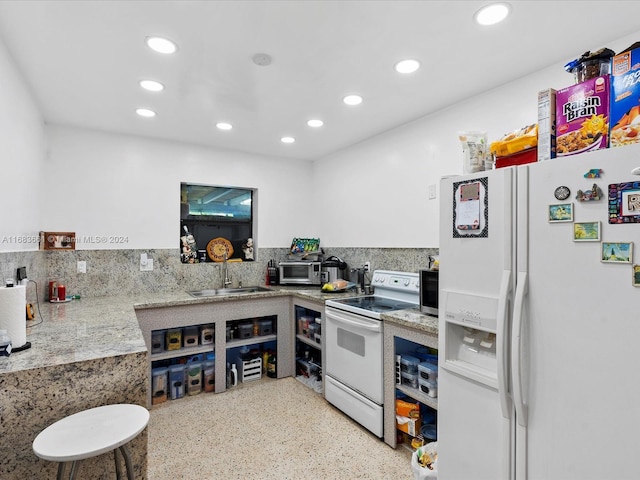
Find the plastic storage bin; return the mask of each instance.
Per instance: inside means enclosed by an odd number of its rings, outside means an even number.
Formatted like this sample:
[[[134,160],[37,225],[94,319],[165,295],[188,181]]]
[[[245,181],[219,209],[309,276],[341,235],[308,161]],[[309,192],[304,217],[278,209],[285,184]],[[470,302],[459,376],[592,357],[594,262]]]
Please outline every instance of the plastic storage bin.
[[[401,375],[401,384],[409,386],[413,388],[418,388],[419,384],[418,383],[418,375],[419,374],[415,373],[414,374],[406,372],[402,372]]]
[[[273,328],[273,321],[271,320],[262,320],[258,321],[258,334],[262,336],[263,335],[272,335],[274,331]]]
[[[200,345],[214,344],[214,325],[206,325],[201,327],[200,332]]]
[[[194,395],[199,394],[202,390],[202,363],[198,362],[187,364],[186,368],[187,390],[188,395]]]
[[[152,370],[152,405],[154,405],[165,402],[167,399],[168,369],[165,367],[159,367]]]
[[[169,367],[170,398],[173,400],[183,398],[185,394],[185,367],[182,363]]]
[[[411,355],[402,355],[400,363],[401,372],[405,372],[413,374],[418,374],[418,366],[421,360]]]
[[[180,349],[182,345],[182,329],[170,329],[166,332],[165,339],[166,350],[171,351]]]
[[[192,326],[183,328],[183,343],[184,347],[190,347],[197,346],[199,341],[199,328],[196,326]]]
[[[245,323],[243,324],[239,324],[238,327],[238,338],[243,339],[249,338],[253,337],[253,325],[250,323]]]
[[[215,362],[211,360],[208,360],[203,363],[203,388],[205,392],[215,392]]]
[[[430,380],[426,380],[420,377],[418,380],[419,385],[419,389],[424,393],[433,398],[437,397],[437,382]]]
[[[438,366],[429,362],[421,362],[418,366],[418,370],[420,379],[433,381],[437,381],[438,371]]]
[[[163,353],[165,346],[165,330],[158,330],[156,331],[152,331],[151,336],[151,354],[158,353]]]

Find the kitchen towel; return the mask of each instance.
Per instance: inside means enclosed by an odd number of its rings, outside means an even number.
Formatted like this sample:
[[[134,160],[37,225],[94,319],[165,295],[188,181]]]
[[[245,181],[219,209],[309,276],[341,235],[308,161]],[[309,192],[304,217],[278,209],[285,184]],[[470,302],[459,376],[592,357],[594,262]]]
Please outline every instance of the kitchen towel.
[[[0,287],[0,329],[6,330],[11,340],[13,349],[20,348],[26,344],[26,287],[22,285],[11,287]]]

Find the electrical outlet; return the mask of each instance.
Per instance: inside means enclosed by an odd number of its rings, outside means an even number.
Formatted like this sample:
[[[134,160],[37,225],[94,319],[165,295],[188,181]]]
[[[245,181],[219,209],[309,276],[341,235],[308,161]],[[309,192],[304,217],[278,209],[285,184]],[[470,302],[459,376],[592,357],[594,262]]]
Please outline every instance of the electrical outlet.
[[[77,261],[77,273],[86,273],[87,269],[87,265],[86,261]]]
[[[436,185],[434,184],[432,184],[428,186],[428,199],[436,199]]]
[[[369,263],[368,261],[364,263],[364,270],[365,272],[369,272],[370,270],[370,261]]]
[[[18,284],[20,284],[22,280],[27,279],[26,267],[20,267],[17,269],[17,273],[16,277]]]

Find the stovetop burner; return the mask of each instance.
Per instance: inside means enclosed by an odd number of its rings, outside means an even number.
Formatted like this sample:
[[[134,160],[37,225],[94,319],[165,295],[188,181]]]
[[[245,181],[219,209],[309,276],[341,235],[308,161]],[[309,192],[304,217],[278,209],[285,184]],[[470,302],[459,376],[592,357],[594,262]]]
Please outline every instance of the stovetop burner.
[[[415,307],[416,305],[412,303],[387,298],[372,296],[362,296],[360,297],[355,297],[338,300],[335,302],[370,311],[382,313],[397,310],[407,309]]]
[[[386,271],[379,270],[374,272],[372,282],[375,289],[375,295],[364,295],[326,301],[326,307],[346,311],[358,315],[380,320],[382,314],[394,311],[415,308],[419,303],[419,277],[417,273]]]

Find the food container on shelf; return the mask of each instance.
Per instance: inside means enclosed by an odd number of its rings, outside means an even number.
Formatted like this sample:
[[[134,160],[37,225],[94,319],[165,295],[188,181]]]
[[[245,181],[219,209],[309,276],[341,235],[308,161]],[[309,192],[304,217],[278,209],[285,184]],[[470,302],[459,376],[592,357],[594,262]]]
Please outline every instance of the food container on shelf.
[[[565,64],[565,70],[573,75],[575,84],[577,84],[601,76],[611,74],[611,59],[616,53],[606,47],[593,52],[587,51],[580,57]]]
[[[165,330],[155,330],[157,331],[152,331],[151,336],[151,354],[157,353],[161,353],[164,351],[165,343]]]
[[[187,391],[188,395],[194,395],[199,394],[202,390],[202,363],[198,362],[188,363],[185,368],[186,370],[187,387]]]
[[[250,323],[245,323],[243,324],[239,324],[238,327],[238,338],[243,339],[249,338],[253,337],[253,325]]]
[[[420,379],[424,380],[437,381],[438,371],[438,366],[429,362],[421,362],[418,366],[418,370]]]
[[[407,372],[401,372],[401,384],[409,386],[413,388],[418,388],[419,384],[418,382],[418,378],[419,378],[417,373],[412,374]]]
[[[401,359],[400,364],[401,372],[406,372],[412,374],[418,374],[418,367],[420,360],[416,357],[409,355],[401,355]]]
[[[170,396],[172,400],[183,398],[185,394],[185,364],[177,364],[169,367],[169,374]]]
[[[272,335],[273,333],[273,321],[268,319],[264,319],[266,320],[260,320],[256,323],[258,323],[258,334],[262,336],[265,335]]]
[[[208,360],[203,363],[203,388],[205,392],[215,392],[215,362],[211,360]]]
[[[214,344],[214,325],[205,325],[200,328],[200,345]]]
[[[183,343],[185,347],[190,347],[198,345],[199,337],[199,328],[196,326],[191,326],[183,328]]]
[[[166,350],[171,351],[180,349],[182,345],[182,328],[176,328],[174,329],[170,329],[166,331],[165,340]]]
[[[152,369],[152,405],[154,405],[165,402],[167,399],[168,369],[165,367],[160,367]]]
[[[418,378],[419,389],[428,396],[433,398],[437,397],[437,382],[430,380],[426,380],[422,378]]]

